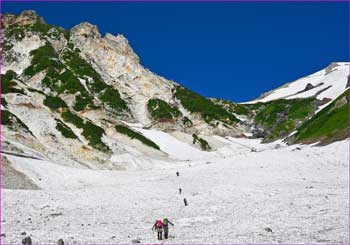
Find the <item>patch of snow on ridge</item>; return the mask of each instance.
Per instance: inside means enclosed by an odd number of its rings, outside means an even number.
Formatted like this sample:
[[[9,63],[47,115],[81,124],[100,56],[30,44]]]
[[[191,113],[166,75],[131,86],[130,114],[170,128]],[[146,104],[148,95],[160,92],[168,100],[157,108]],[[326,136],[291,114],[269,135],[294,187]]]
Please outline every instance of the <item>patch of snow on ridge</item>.
[[[309,76],[301,78],[295,81],[274,90],[268,95],[266,97],[248,102],[246,102],[247,104],[252,103],[262,102],[266,102],[279,99],[285,99],[306,98],[317,95],[316,96],[317,99],[321,100],[325,98],[334,99],[338,97],[345,89],[349,72],[350,67],[348,62],[337,62],[335,66],[330,71],[326,72],[327,68],[317,72]],[[306,91],[304,91],[308,84],[310,84],[314,87]]]

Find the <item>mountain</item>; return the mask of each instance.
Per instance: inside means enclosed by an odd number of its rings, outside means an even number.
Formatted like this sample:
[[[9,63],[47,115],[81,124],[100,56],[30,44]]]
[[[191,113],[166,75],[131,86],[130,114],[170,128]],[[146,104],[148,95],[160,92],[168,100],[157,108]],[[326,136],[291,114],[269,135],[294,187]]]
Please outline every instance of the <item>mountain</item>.
[[[123,35],[114,35],[107,33],[103,38],[96,27],[89,23],[82,23],[69,30],[48,24],[33,11],[23,11],[20,15],[6,14],[2,16],[3,37],[2,44],[3,64],[1,68],[2,102],[3,150],[49,159],[71,166],[81,166],[97,168],[124,169],[135,165],[139,167],[156,160],[170,157],[169,152],[165,151],[166,145],[148,132],[159,132],[164,139],[168,137],[176,138],[181,146],[193,150],[216,152],[215,137],[228,137],[263,138],[264,143],[284,138],[288,143],[308,143],[320,141],[327,143],[346,138],[348,119],[344,95],[349,67],[349,63],[333,63],[323,70],[269,92],[254,101],[239,104],[223,100],[206,98],[175,82],[156,75],[142,65],[139,58]],[[336,126],[330,121],[329,126],[315,136],[313,132],[319,130],[318,126],[333,116],[342,118],[344,122]],[[330,112],[339,107],[341,112]],[[130,158],[135,159],[136,163],[130,163]]]
[[[328,142],[328,143],[344,139],[348,137],[349,118],[348,102],[345,95],[349,92],[350,76],[349,78],[350,68],[349,63],[343,62],[334,62],[324,69],[313,74],[283,85],[283,86],[265,93],[255,100],[239,104],[235,104],[229,101],[213,99],[214,103],[222,105],[236,116],[243,121],[247,121],[251,129],[251,133],[256,137],[262,137],[265,142],[271,141],[285,137],[288,143],[312,143],[320,141],[323,143]],[[335,117],[341,118],[342,124],[338,125],[331,123],[323,133],[322,137],[308,138],[292,137],[290,134],[300,135],[300,131],[304,130],[305,126],[319,117],[319,115],[325,115],[325,111],[332,111],[335,106],[335,101],[339,102],[336,107],[342,108],[342,114]],[[327,124],[327,121],[337,121],[332,114],[327,114],[328,116],[319,121],[319,125]],[[314,126],[310,123],[309,131],[318,131],[319,127]]]

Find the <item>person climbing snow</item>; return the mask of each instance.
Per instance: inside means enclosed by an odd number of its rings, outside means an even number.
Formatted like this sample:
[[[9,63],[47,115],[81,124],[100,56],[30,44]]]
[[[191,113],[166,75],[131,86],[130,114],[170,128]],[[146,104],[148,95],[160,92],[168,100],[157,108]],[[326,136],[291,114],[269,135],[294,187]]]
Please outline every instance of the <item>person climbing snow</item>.
[[[163,228],[164,225],[162,221],[161,220],[157,220],[154,225],[153,224],[152,230],[155,230],[157,232],[157,236],[158,240],[162,240],[162,236]]]
[[[169,229],[169,224],[173,226],[175,225],[166,218],[164,218],[163,221],[164,238],[164,239],[168,239]]]
[[[179,187],[179,193],[181,196],[182,191],[181,187],[180,189]]]
[[[188,203],[186,198],[184,198],[184,205],[187,206],[188,206]]]
[[[176,172],[176,175],[179,176],[179,172]]]

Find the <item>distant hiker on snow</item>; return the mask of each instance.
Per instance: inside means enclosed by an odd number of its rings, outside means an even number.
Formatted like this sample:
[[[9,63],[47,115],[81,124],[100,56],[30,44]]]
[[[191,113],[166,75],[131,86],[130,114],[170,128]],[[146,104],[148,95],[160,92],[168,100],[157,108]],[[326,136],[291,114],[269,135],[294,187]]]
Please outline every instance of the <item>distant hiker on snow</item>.
[[[179,172],[176,172],[176,175],[179,176]]]
[[[175,225],[166,218],[164,218],[163,221],[164,238],[164,239],[168,239],[169,230],[169,226],[167,225],[171,224],[173,226]]]
[[[157,220],[154,225],[153,224],[152,230],[155,230],[157,232],[157,236],[158,240],[162,240],[162,236],[163,228],[164,225],[162,221],[161,220]]]
[[[182,191],[181,187],[180,189],[179,187],[179,193],[181,196]]]
[[[184,205],[187,206],[188,206],[188,203],[186,198],[184,198]]]

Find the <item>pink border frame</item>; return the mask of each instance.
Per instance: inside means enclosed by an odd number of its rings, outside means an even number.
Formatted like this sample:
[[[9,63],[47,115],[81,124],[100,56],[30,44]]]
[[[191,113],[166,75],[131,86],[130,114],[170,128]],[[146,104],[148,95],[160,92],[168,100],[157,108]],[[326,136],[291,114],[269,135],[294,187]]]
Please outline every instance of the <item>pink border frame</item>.
[[[316,2],[349,2],[349,15],[348,22],[350,26],[350,0],[216,0],[218,1],[212,0],[155,0],[100,0],[102,1],[94,0],[33,0],[35,1],[27,0],[0,0],[0,18],[2,14],[2,2],[199,2],[197,3],[204,2]],[[348,151],[349,155],[348,172],[349,181],[348,196],[348,204],[349,208],[348,212],[348,227],[349,225],[348,238],[350,242],[350,139],[348,139],[349,147]],[[2,174],[0,176],[0,234],[2,234],[2,214],[1,210],[2,206]],[[348,103],[349,111],[348,118],[349,116],[349,123],[348,138],[350,138],[350,103]],[[2,52],[0,52],[0,73],[1,75],[2,57]],[[234,243],[230,244],[220,244],[223,245],[251,245],[249,244],[239,244]],[[0,42],[2,39],[2,30],[0,24]],[[0,159],[0,173],[2,173],[2,160]],[[109,244],[89,244],[92,245],[114,245],[111,243]],[[1,99],[1,82],[0,85],[0,104],[2,104]],[[2,139],[0,138],[0,150],[2,150]],[[349,48],[348,58],[348,62],[350,62],[350,50]],[[0,137],[2,132],[2,126],[0,122]],[[3,245],[2,241],[2,237],[0,237],[0,245]],[[283,244],[286,245],[300,245],[298,244]],[[37,244],[40,245],[53,245],[51,244]],[[350,65],[349,67],[349,80],[350,78]],[[274,244],[262,244],[265,245],[276,245]],[[0,111],[0,120],[1,122],[1,109]],[[350,41],[350,31],[349,33],[349,43]],[[22,245],[20,244],[10,244],[13,245]],[[86,245],[84,244],[75,244],[78,245]],[[2,151],[0,151],[0,156],[1,156]],[[326,243],[322,243],[323,245],[328,244]],[[200,245],[198,244],[190,244],[193,245]],[[208,245],[206,244],[199,244],[202,245]],[[253,245],[259,245],[257,244],[250,244]],[[310,244],[303,244],[306,245],[312,245]],[[1,41],[0,43],[0,49],[1,47]],[[334,245],[339,245],[337,244],[331,244]],[[176,243],[172,245],[177,245]],[[350,88],[349,91],[350,94]]]

